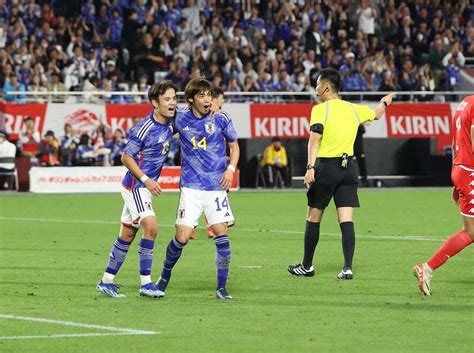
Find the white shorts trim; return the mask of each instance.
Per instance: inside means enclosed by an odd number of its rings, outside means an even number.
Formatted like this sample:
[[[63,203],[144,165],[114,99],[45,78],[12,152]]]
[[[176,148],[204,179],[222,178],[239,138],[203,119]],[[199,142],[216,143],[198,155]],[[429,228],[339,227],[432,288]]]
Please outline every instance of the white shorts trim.
[[[466,213],[460,212],[461,215],[466,217],[473,218],[474,218],[474,215],[464,214]]]
[[[226,191],[212,191],[198,190],[187,188],[181,188],[178,208],[176,218],[176,225],[182,225],[194,228],[199,224],[199,218],[203,213],[206,217],[208,226],[223,223],[230,225],[234,224],[234,217],[232,212],[228,195]]]
[[[126,226],[133,227],[139,229],[141,220],[147,217],[151,216],[155,216],[152,204],[152,195],[148,189],[144,188],[137,188],[127,189],[122,186],[121,194],[124,201],[124,206],[121,217],[121,223]]]

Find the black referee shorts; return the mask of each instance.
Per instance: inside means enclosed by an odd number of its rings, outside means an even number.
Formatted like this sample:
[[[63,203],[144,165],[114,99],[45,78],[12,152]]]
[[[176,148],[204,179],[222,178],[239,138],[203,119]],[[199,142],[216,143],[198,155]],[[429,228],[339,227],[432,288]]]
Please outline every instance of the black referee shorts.
[[[327,207],[333,196],[336,208],[343,207],[359,207],[359,201],[357,192],[358,182],[358,178],[357,169],[352,158],[348,158],[348,164],[347,168],[341,168],[341,158],[318,158],[315,168],[315,182],[313,182],[307,192],[308,206],[314,208],[323,209]]]

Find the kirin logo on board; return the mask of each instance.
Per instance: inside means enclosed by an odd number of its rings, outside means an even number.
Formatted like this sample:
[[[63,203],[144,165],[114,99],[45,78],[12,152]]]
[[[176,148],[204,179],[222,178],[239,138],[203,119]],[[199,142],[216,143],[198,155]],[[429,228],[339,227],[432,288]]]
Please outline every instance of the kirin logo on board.
[[[72,127],[76,135],[89,134],[96,130],[101,123],[100,117],[96,114],[88,110],[84,109],[80,109],[70,114],[65,117],[65,123],[71,124]]]
[[[309,122],[311,111],[313,104],[294,104],[253,104],[250,106],[251,122],[251,133],[253,138],[268,138],[276,136],[291,138],[307,137],[309,134]]]

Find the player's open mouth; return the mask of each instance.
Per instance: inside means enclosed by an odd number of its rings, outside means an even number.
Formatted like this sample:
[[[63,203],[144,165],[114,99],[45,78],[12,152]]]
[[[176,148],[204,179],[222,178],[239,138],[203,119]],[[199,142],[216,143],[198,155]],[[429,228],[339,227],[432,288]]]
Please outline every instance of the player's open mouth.
[[[210,104],[205,104],[207,105],[203,105],[204,109],[207,110],[210,108]]]

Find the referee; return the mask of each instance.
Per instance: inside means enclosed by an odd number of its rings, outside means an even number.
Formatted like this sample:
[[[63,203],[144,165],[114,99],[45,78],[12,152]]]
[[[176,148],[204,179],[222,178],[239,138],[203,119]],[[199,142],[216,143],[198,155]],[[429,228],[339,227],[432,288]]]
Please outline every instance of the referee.
[[[359,125],[367,121],[378,120],[383,114],[386,107],[392,103],[393,93],[383,97],[375,110],[363,105],[353,104],[339,98],[338,93],[341,87],[341,78],[337,70],[331,68],[321,69],[317,82],[316,92],[321,104],[314,106],[311,113],[310,130],[310,135],[308,143],[308,163],[304,181],[308,189],[307,194],[308,206],[304,244],[304,258],[302,262],[296,265],[289,265],[288,270],[291,274],[299,276],[314,276],[315,272],[312,265],[314,253],[319,240],[320,224],[325,209],[333,196],[336,207],[342,235],[342,245],[344,257],[344,265],[342,271],[337,275],[337,279],[353,279],[352,262],[355,245],[355,236],[353,219],[353,207],[360,207],[357,193],[358,181],[358,175],[352,158],[354,142]]]

